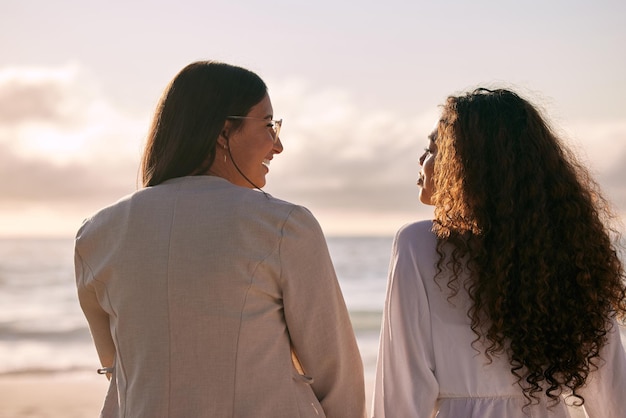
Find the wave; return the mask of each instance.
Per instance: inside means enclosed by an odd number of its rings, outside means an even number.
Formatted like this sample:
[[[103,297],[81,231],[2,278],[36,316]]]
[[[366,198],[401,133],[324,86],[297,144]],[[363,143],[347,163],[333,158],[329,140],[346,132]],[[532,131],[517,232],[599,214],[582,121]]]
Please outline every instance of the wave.
[[[50,343],[66,344],[69,342],[82,342],[91,341],[91,337],[87,327],[80,327],[69,329],[49,329],[43,330],[27,329],[23,329],[15,325],[6,323],[0,325],[0,342],[21,341],[44,341]]]
[[[16,369],[0,371],[0,377],[12,377],[38,375],[47,375],[45,376],[58,375],[96,373],[96,369],[83,366],[72,366],[70,367],[27,367]]]
[[[358,311],[351,311],[349,312],[353,328],[357,332],[370,331],[374,331],[379,332],[382,319],[382,311],[364,311],[360,310]]]

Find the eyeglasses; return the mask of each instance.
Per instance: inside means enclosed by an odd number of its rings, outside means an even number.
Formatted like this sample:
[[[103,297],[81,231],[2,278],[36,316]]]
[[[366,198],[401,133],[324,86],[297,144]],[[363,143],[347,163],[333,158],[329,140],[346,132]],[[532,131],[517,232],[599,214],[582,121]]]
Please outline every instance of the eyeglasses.
[[[279,132],[280,132],[283,120],[282,119],[276,120],[269,120],[265,118],[261,118],[242,116],[227,116],[227,119],[243,119],[262,120],[268,122],[268,127],[272,128],[274,134],[273,139],[274,143],[278,142],[279,136]]]

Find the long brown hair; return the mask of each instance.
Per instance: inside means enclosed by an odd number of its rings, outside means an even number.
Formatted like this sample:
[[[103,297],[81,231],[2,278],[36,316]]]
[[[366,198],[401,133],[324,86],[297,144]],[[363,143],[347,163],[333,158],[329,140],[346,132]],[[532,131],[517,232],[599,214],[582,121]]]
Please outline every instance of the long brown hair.
[[[246,115],[252,107],[261,101],[267,92],[267,87],[260,77],[249,70],[223,63],[211,61],[199,61],[188,65],[177,74],[163,93],[155,113],[142,158],[141,171],[142,182],[145,187],[157,185],[168,179],[205,172],[211,165],[215,157],[217,139],[228,116],[235,115]],[[237,120],[231,120],[235,130],[241,123]]]
[[[444,105],[435,140],[438,148],[434,173],[435,191],[432,200],[435,205],[434,232],[438,235],[439,277],[444,269],[452,272],[448,285],[454,295],[462,288],[468,292],[472,302],[468,315],[478,341],[485,341],[487,358],[501,354],[507,355],[514,375],[530,405],[543,393],[557,403],[561,394],[570,392],[581,404],[585,401],[579,392],[590,373],[600,365],[599,352],[606,342],[615,315],[626,318],[626,290],[623,266],[616,251],[618,234],[611,224],[614,217],[607,202],[588,172],[564,146],[535,107],[512,91],[479,89],[465,95],[449,97]],[[459,283],[464,270],[469,272],[469,279]]]

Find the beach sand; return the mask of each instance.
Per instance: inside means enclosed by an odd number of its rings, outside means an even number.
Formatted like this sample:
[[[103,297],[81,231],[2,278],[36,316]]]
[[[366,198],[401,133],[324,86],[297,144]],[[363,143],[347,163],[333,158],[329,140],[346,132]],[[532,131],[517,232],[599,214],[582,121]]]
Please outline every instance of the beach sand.
[[[98,417],[103,400],[108,386],[108,382],[105,377],[94,373],[94,377],[81,375],[81,376],[25,374],[0,376],[0,418],[83,418]]]
[[[97,418],[109,383],[104,376],[96,375],[88,376],[24,374],[20,375],[0,376],[0,418]],[[369,413],[371,405],[371,398],[373,387],[373,380],[368,378],[366,382],[367,408]],[[573,411],[573,418],[582,418],[586,416],[583,411]]]
[[[95,374],[91,376],[81,376],[24,374],[0,376],[0,418],[97,418],[108,386],[108,382],[105,377]],[[367,393],[368,411],[370,406],[373,383],[368,381]]]

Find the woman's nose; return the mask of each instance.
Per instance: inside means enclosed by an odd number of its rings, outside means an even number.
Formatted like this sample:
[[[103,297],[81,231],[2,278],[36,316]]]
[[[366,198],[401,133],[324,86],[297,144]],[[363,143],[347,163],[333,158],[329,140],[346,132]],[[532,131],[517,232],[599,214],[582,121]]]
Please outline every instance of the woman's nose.
[[[280,139],[280,137],[279,136],[274,144],[273,149],[273,150],[275,154],[281,153],[283,150],[284,149],[282,143]]]

